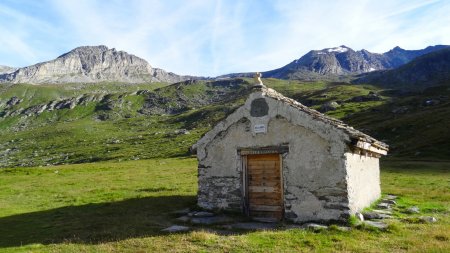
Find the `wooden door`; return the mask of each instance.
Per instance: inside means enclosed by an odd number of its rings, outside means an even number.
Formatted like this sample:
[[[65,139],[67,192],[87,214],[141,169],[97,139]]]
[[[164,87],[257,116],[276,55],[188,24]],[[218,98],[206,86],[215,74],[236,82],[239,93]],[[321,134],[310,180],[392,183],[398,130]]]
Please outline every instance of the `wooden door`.
[[[259,155],[247,155],[247,191],[248,213],[253,219],[263,221],[280,221],[283,217],[283,207],[282,186],[281,173],[280,154],[263,154]]]

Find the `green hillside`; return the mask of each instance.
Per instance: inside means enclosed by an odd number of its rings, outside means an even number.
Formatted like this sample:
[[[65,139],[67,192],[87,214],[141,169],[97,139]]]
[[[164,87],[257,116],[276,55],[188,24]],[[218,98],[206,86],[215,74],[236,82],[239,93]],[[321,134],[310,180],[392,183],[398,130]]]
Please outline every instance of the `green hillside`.
[[[367,73],[353,81],[359,83],[368,83],[375,84],[381,87],[396,89],[411,90],[421,91],[429,87],[444,86],[450,86],[450,48],[446,47],[445,48],[420,56],[408,63],[397,68],[384,71],[376,71]]]
[[[0,97],[0,166],[39,166],[112,160],[121,161],[165,157],[186,156],[191,145],[217,122],[223,118],[244,102],[251,89],[252,79],[225,79],[213,81],[188,81],[171,85],[158,84],[133,85],[116,83],[52,85],[37,86],[22,84],[2,87]],[[264,84],[313,108],[324,111],[329,115],[343,120],[353,126],[391,145],[391,157],[406,157],[419,160],[448,159],[450,152],[446,146],[450,141],[450,135],[446,129],[450,122],[449,87],[431,88],[419,93],[400,93],[368,85],[353,85],[348,83],[291,81],[275,79],[265,79]],[[13,105],[7,105],[14,96],[19,102]],[[331,103],[336,107],[330,109],[323,106]]]

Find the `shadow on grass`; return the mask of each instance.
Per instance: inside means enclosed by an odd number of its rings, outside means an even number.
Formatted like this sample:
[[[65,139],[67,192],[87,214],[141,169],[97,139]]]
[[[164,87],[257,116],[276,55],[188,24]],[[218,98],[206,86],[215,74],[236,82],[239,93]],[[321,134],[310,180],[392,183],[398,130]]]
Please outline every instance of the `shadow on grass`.
[[[60,243],[77,243],[92,244],[161,234],[160,230],[171,224],[172,212],[176,210],[194,205],[196,200],[196,196],[160,196],[131,199],[115,202],[63,207],[49,210],[21,214],[0,218],[0,248],[11,247],[37,243],[43,244]]]

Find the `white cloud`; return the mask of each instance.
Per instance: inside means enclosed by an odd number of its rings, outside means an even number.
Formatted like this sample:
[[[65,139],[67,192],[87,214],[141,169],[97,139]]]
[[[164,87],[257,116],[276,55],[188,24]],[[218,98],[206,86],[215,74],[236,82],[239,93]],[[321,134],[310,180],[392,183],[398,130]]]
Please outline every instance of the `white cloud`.
[[[135,1],[124,5],[124,2],[76,1],[54,1],[55,5],[63,17],[74,29],[81,43],[92,45],[102,44],[132,53],[147,59],[152,65],[181,73],[188,74],[188,70],[200,62],[202,47],[206,47],[204,35],[208,33],[207,24],[201,24],[199,16],[204,9],[201,1],[189,1],[189,5],[182,2],[178,4],[164,5],[159,1]],[[119,8],[128,8],[126,13],[117,13]],[[190,60],[197,61],[193,65]],[[191,27],[191,23],[198,24]]]
[[[286,64],[313,49],[320,49],[344,44],[356,50],[365,49],[373,52],[382,53],[398,45],[407,49],[418,49],[434,44],[448,44],[450,40],[450,26],[445,24],[450,24],[449,15],[444,13],[450,13],[450,3],[443,1],[333,1],[291,1],[281,0],[276,2],[275,8],[282,16],[283,29],[269,31],[271,36],[269,48],[271,52],[267,57],[270,63],[261,65],[260,69],[272,69]]]
[[[0,51],[1,55],[5,55],[12,59],[7,64],[11,66],[21,66],[20,62],[25,62],[32,63],[40,60],[41,56],[45,54],[45,52],[39,52],[33,47],[37,44],[37,39],[33,37],[33,32],[44,34],[50,33],[54,30],[51,25],[46,22],[15,10],[4,5],[0,4]]]
[[[0,39],[0,46],[12,51],[23,59],[34,60],[47,56],[48,60],[77,46],[102,44],[132,53],[146,59],[154,66],[182,74],[207,75],[213,76],[233,72],[262,71],[281,67],[311,50],[338,46],[344,44],[356,50],[364,48],[373,52],[384,52],[398,45],[407,49],[418,49],[434,44],[449,44],[450,38],[450,2],[442,0],[424,1],[418,0],[390,1],[386,0],[372,1],[341,0],[333,1],[314,1],[280,0],[272,1],[192,0],[188,1],[176,0],[165,1],[149,0],[122,1],[118,0],[105,1],[85,0],[49,0],[47,8],[42,7],[55,19],[50,24],[48,20],[0,5],[0,15],[13,16],[16,22],[0,23],[0,28],[4,36]]]

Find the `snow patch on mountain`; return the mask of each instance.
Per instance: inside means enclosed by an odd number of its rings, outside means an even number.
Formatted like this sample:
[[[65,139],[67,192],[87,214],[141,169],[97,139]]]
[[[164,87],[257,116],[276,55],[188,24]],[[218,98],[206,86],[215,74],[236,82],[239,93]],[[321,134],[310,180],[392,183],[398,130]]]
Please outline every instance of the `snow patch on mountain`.
[[[348,50],[348,48],[340,46],[341,47],[336,47],[327,49],[328,52],[335,52],[340,53],[347,52]]]

